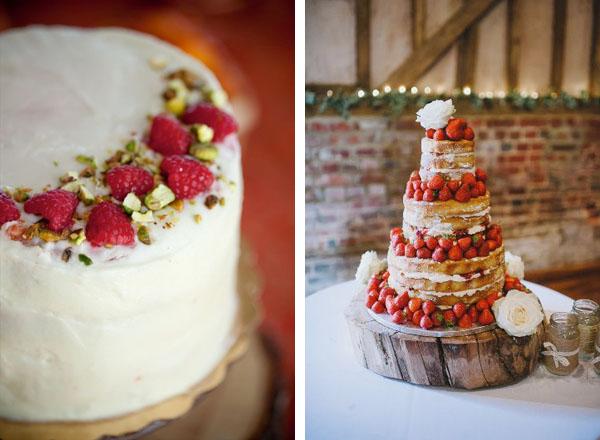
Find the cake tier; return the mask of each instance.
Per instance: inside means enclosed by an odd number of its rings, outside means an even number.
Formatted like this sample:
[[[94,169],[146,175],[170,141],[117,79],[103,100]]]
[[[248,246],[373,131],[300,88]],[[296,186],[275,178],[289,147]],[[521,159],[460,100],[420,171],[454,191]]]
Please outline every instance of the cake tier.
[[[443,141],[438,141],[424,137],[421,142],[421,162],[420,175],[423,180],[428,180],[436,174],[440,174],[443,178],[460,180],[461,176],[466,172],[475,173],[474,143],[468,140],[452,141],[447,140]]]
[[[205,206],[203,194],[179,211],[169,207],[155,212],[155,221],[147,225],[153,244],[100,248],[61,241],[29,246],[9,239],[5,223],[0,234],[0,417],[24,421],[75,421],[100,419],[131,412],[181,393],[210,373],[230,347],[237,308],[236,282],[242,190],[239,144],[234,134],[218,145],[219,156],[212,169],[218,175],[212,189],[227,202],[212,209]],[[0,37],[0,182],[5,185],[30,187],[36,193],[48,185],[57,185],[58,177],[72,170],[81,170],[76,155],[95,156],[99,163],[134,136],[141,140],[148,125],[147,115],[163,112],[164,71],[151,68],[150,60],[159,60],[172,70],[183,68],[198,74],[207,87],[220,91],[219,83],[202,64],[177,49],[154,38],[126,30],[84,30],[60,27],[34,27],[4,32]],[[65,246],[72,246],[73,258],[61,260]],[[84,265],[74,256],[86,254],[94,264]],[[24,220],[32,222],[40,218],[22,214]]]

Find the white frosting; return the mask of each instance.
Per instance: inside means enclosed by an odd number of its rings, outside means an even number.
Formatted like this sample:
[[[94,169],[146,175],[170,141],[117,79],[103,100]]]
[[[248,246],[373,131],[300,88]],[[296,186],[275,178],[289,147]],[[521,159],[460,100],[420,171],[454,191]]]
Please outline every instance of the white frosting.
[[[442,223],[436,223],[431,226],[427,228],[427,235],[438,237],[445,235],[449,235],[454,234],[456,230],[453,225],[449,223]],[[485,225],[476,225],[472,227],[467,229],[467,234],[472,235],[485,230]],[[416,238],[416,231],[409,228],[403,228],[407,238],[412,241]]]
[[[524,279],[524,264],[521,257],[515,255],[508,251],[505,251],[505,260],[506,270],[509,276],[520,279]]]
[[[355,276],[356,280],[363,284],[367,284],[372,276],[380,272],[386,268],[387,264],[386,259],[379,259],[377,253],[374,251],[368,251],[362,254],[360,263],[357,269]]]
[[[492,271],[488,269],[481,272],[474,273],[471,277],[467,278],[462,275],[454,274],[455,275],[450,275],[442,273],[424,272],[404,272],[400,271],[401,275],[406,278],[417,279],[423,279],[428,280],[432,282],[439,283],[451,281],[460,282],[466,282],[480,277],[488,274]]]
[[[408,224],[425,228],[432,228],[443,227],[444,222],[442,222],[441,217],[436,215],[427,215],[423,213],[423,211],[415,209],[405,209],[403,215],[403,220]],[[480,211],[468,213],[451,215],[451,217],[456,218],[469,219],[467,218],[482,217],[488,215],[490,211],[490,206]],[[426,204],[435,202],[415,202]]]
[[[544,312],[538,299],[534,294],[524,292],[517,290],[510,290],[506,296],[502,297],[495,301],[492,307],[498,326],[507,332],[510,336],[521,337],[531,335],[536,331],[537,326],[541,323],[544,318]]]
[[[427,104],[421,109],[417,111],[417,115],[416,122],[419,122],[423,128],[428,129],[432,128],[437,129],[444,128],[447,124],[449,119],[456,111],[451,99],[445,101],[439,100],[435,100]]]
[[[74,254],[83,250],[95,263],[87,267],[72,257],[68,264],[58,258],[61,245],[25,246],[0,234],[0,351],[0,417],[30,421],[99,419],[133,411],[183,392],[210,372],[230,346],[237,307],[236,281],[242,189],[239,144],[233,135],[220,148],[219,165],[224,176],[238,184],[234,189],[220,183],[215,187],[227,202],[209,211],[200,201],[194,206],[187,204],[173,228],[151,227],[152,245],[106,249],[74,248]],[[220,88],[212,74],[197,61],[155,38],[128,31],[36,27],[0,33],[0,181],[2,185],[27,186],[39,191],[45,184],[54,184],[65,171],[82,169],[73,159],[78,154],[92,155],[103,161],[109,148],[121,147],[135,129],[139,136],[148,125],[146,115],[162,110],[163,73],[149,67],[151,57],[165,58],[168,68],[187,68],[202,76],[211,88]],[[203,215],[200,225],[194,221],[194,213]]]
[[[494,284],[498,282],[503,279],[503,275],[498,277],[488,284],[476,288],[461,290],[463,291],[435,291],[425,290],[419,289],[419,292],[428,295],[440,297],[449,296],[454,296],[458,297],[469,296],[473,295],[479,291],[487,289]],[[397,290],[401,290],[402,286],[401,285],[394,275],[395,275],[390,268],[390,276],[388,280],[390,286]]]

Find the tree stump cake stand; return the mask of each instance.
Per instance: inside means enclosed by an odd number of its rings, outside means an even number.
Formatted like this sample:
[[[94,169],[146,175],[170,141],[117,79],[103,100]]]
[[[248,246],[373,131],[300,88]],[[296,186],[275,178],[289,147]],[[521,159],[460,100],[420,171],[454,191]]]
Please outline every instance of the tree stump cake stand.
[[[512,384],[526,377],[536,369],[544,332],[544,322],[540,324],[533,335],[524,337],[512,337],[498,327],[478,333],[460,336],[440,337],[408,334],[385,326],[375,320],[369,313],[364,304],[364,293],[359,292],[347,307],[345,313],[356,357],[363,366],[379,375],[419,385],[445,387],[472,390],[482,388]]]

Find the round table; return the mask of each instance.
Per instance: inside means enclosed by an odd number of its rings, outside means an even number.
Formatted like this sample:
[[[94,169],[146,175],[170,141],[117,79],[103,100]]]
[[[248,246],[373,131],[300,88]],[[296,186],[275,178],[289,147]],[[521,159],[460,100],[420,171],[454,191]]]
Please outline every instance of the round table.
[[[355,359],[343,311],[360,287],[354,280],[319,291],[306,299],[306,437],[313,439],[375,439],[410,438],[428,439],[482,437],[488,440],[514,438],[549,439],[591,439],[600,437],[600,377],[587,365],[581,365],[570,377],[551,376],[541,364],[531,376],[516,384],[510,386],[472,391],[453,390],[413,385],[380,376],[360,366]],[[524,282],[540,299],[546,312],[571,310],[572,300],[557,292],[531,282]]]

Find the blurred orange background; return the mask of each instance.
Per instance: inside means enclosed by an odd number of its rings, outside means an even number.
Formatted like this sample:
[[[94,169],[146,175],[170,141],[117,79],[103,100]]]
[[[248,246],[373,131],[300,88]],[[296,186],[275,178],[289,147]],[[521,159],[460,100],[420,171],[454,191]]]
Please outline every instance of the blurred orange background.
[[[14,0],[0,2],[0,29],[31,24],[59,24],[79,26],[122,26],[153,34],[178,46],[202,60],[219,78],[230,96],[241,125],[241,139],[244,149],[245,198],[242,225],[243,236],[255,253],[264,286],[262,297],[264,316],[261,330],[277,347],[287,403],[283,425],[274,428],[288,438],[293,437],[294,365],[294,133],[293,85],[294,81],[294,3],[290,0],[126,1],[99,0],[75,1]]]

